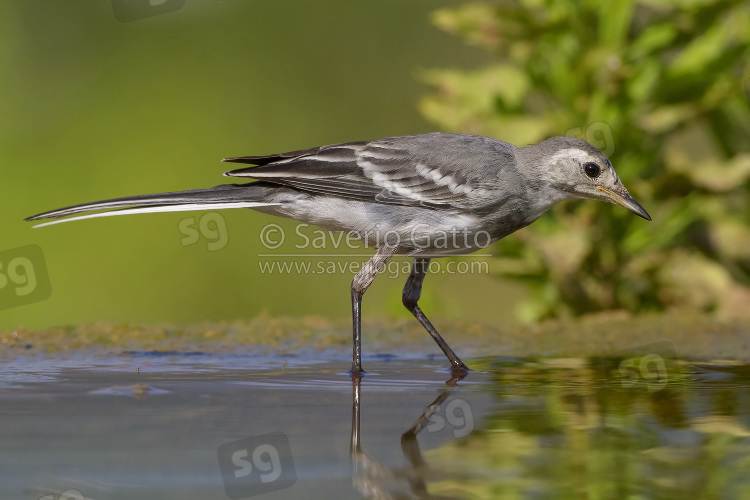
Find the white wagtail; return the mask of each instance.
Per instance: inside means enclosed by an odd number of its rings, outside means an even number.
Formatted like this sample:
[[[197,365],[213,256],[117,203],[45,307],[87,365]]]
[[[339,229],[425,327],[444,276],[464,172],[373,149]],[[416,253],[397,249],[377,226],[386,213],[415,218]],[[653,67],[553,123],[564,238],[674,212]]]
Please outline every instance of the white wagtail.
[[[360,236],[368,246],[376,247],[376,253],[354,277],[351,287],[353,322],[353,375],[362,375],[361,356],[361,299],[375,277],[395,253],[415,257],[402,296],[403,304],[421,323],[449,359],[454,372],[465,372],[467,367],[442,338],[417,305],[430,257],[469,254],[530,224],[558,202],[567,199],[592,199],[616,203],[649,221],[651,216],[629,195],[607,157],[583,139],[556,136],[538,144],[520,147],[488,137],[446,133],[431,133],[333,145],[271,155],[228,158],[222,161],[249,164],[253,166],[225,172],[225,176],[255,179],[250,183],[221,185],[213,188],[128,197],[83,204],[38,214],[25,220],[59,218],[94,210],[104,211],[45,223],[40,226],[87,218],[140,213],[233,208],[248,208]]]

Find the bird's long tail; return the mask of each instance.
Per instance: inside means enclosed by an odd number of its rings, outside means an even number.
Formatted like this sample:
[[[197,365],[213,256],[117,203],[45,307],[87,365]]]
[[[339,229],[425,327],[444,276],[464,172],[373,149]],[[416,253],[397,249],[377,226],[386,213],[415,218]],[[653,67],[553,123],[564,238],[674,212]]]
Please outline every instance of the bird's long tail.
[[[71,206],[42,213],[24,219],[30,221],[45,219],[58,219],[33,226],[38,227],[66,222],[91,218],[142,213],[170,212],[175,211],[208,210],[234,208],[248,208],[279,205],[276,203],[260,201],[257,190],[250,188],[254,184],[259,186],[260,182],[240,185],[232,184],[222,185],[208,189],[201,189],[119,198]],[[71,215],[94,211],[105,210],[100,212],[64,218]]]

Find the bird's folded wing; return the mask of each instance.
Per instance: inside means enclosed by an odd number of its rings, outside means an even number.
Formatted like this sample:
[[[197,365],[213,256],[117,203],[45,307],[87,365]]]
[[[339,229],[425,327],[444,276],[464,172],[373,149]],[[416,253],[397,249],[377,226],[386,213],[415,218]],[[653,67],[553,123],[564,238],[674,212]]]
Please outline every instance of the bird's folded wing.
[[[478,208],[499,200],[510,187],[508,183],[516,182],[515,146],[489,138],[456,134],[434,133],[415,136],[394,137],[376,141],[349,143],[266,156],[230,158],[224,161],[249,163],[257,166],[230,171],[224,175],[255,178],[293,187],[305,191],[365,201],[393,204],[439,208]]]

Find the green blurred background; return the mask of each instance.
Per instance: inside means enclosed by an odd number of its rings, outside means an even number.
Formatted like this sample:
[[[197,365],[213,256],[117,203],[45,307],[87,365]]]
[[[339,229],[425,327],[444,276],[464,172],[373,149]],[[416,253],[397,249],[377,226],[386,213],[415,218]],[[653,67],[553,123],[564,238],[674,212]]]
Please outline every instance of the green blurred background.
[[[529,322],[548,317],[570,317],[614,309],[633,312],[708,313],[719,318],[749,316],[750,292],[750,107],[750,10],[745,0],[620,0],[614,2],[535,0],[468,3],[435,12],[434,23],[493,56],[493,62],[474,71],[435,70],[424,77],[437,91],[422,102],[423,113],[444,128],[501,137],[516,143],[536,142],[552,135],[582,136],[608,154],[624,183],[654,217],[648,225],[617,207],[584,202],[558,204],[548,215],[507,241],[494,264],[497,275],[514,276],[531,287],[532,295],[519,309],[519,317]]]
[[[213,186],[229,181],[220,175],[229,168],[219,160],[229,156],[273,153],[332,143],[435,131],[418,110],[418,99],[427,90],[419,80],[420,71],[433,67],[456,66],[469,68],[486,63],[491,58],[430,24],[430,11],[451,2],[411,1],[348,2],[328,0],[242,1],[187,0],[181,10],[123,23],[117,20],[108,0],[66,2],[17,0],[0,2],[0,185],[2,241],[0,251],[35,243],[43,249],[52,291],[49,300],[0,310],[0,327],[66,325],[101,320],[135,322],[190,322],[249,318],[264,312],[273,315],[319,315],[342,319],[350,316],[350,274],[314,275],[261,275],[256,254],[266,251],[258,240],[261,228],[272,221],[293,232],[294,223],[247,210],[223,211],[229,243],[219,251],[208,251],[205,239],[183,247],[178,222],[199,212],[116,217],[35,229],[22,218],[54,208],[113,197]],[[507,299],[507,286],[488,275],[432,277],[425,291],[426,307],[452,317],[474,313],[486,318],[503,319],[494,305]],[[377,280],[366,298],[366,315],[405,315],[399,299],[405,278]],[[507,320],[513,319],[512,307],[502,306]],[[287,244],[277,252],[299,250]]]
[[[228,238],[226,247],[210,252],[205,239],[184,246],[179,222],[201,213],[154,214],[85,221],[37,229],[20,219],[41,211],[104,198],[213,186],[224,182],[222,157],[280,152],[332,143],[442,130],[494,136],[521,145],[556,135],[578,135],[606,151],[629,190],[655,218],[651,225],[620,208],[592,202],[562,204],[538,222],[492,248],[489,274],[430,276],[424,288],[424,309],[437,319],[456,317],[498,322],[528,321],[620,309],[631,311],[698,310],[725,316],[748,315],[750,272],[750,144],[749,76],[750,14],[744,1],[656,1],[603,3],[538,0],[469,3],[426,0],[362,2],[290,0],[276,2],[187,0],[180,9],[126,22],[116,20],[113,5],[142,14],[148,2],[94,0],[73,2],[18,0],[0,2],[0,146],[2,251],[33,244],[43,248],[52,294],[43,301],[0,310],[0,327],[40,327],[97,321],[186,323],[247,318],[262,314],[349,317],[349,274],[263,275],[258,266],[261,227],[273,221],[293,234],[294,223],[246,210],[222,211]],[[407,316],[399,301],[403,277],[377,280],[365,299],[365,315]],[[294,252],[293,241],[275,251]]]

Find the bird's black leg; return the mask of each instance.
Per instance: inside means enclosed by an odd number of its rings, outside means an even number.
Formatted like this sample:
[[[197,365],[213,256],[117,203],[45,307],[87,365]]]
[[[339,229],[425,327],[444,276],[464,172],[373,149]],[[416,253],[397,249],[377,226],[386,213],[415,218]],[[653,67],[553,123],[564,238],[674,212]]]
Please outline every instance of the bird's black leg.
[[[354,277],[351,286],[353,326],[353,360],[352,367],[348,374],[355,376],[361,376],[365,373],[361,365],[361,306],[362,296],[371,284],[375,277],[384,267],[387,262],[394,254],[398,248],[386,245],[379,248],[376,253],[363,267]]]
[[[405,307],[410,311],[429,333],[447,357],[451,363],[453,374],[464,374],[469,371],[468,367],[462,362],[440,335],[418,306],[418,301],[421,294],[422,283],[426,275],[429,266],[430,258],[415,258],[413,263],[411,272],[403,290],[402,301]]]

